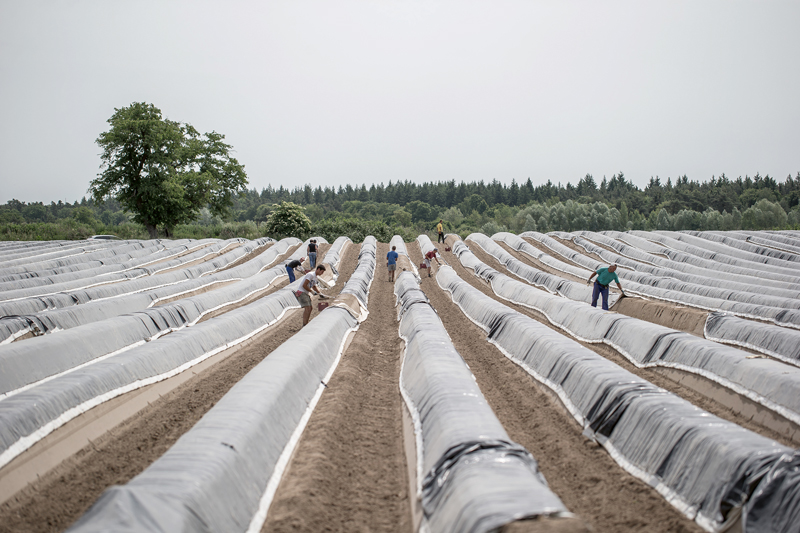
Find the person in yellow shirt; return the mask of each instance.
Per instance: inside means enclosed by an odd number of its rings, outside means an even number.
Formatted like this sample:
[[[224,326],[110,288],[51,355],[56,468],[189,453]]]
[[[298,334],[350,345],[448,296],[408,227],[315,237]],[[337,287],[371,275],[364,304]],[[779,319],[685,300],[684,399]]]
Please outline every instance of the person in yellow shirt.
[[[437,242],[445,243],[445,241],[443,229],[443,221],[441,218],[439,222],[437,225],[438,238]]]

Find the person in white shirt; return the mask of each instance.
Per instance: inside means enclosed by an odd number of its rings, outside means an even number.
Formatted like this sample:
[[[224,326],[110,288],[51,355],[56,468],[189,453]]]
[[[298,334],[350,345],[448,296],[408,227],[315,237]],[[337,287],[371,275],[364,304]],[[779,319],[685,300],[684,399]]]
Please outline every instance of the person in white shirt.
[[[303,326],[305,326],[309,321],[312,310],[312,306],[310,292],[314,292],[322,297],[326,297],[316,288],[317,280],[317,276],[326,271],[325,265],[319,265],[314,272],[307,273],[302,279],[300,288],[294,293],[303,310]]]

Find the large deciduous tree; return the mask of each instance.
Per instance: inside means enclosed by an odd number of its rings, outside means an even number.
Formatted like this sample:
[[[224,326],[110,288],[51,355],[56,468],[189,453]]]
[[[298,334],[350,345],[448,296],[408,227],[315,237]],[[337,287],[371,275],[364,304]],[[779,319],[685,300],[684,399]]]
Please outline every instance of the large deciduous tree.
[[[160,110],[151,104],[133,102],[130,106],[118,109],[108,121],[110,130],[100,134],[96,142],[101,147],[102,171],[91,183],[89,191],[97,202],[113,198],[134,215],[133,220],[144,225],[153,239],[157,236],[157,227],[162,226],[170,237],[175,225],[194,221],[203,207],[207,207],[214,215],[225,216],[232,205],[234,194],[246,191],[247,179],[244,169],[230,154],[231,146],[223,142],[224,135],[214,132],[201,134],[190,125],[164,119]]]

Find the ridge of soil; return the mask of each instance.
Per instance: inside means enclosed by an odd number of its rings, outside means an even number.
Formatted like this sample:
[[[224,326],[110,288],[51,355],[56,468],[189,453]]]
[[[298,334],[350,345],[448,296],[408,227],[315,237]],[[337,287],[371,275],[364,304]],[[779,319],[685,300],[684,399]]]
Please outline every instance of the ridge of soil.
[[[56,532],[65,530],[83,514],[109,486],[124,484],[144,470],[165,452],[209,410],[235,384],[275,349],[301,329],[301,310],[288,311],[281,320],[254,338],[248,345],[217,364],[204,370],[98,439],[21,491],[0,506],[0,533],[21,532]],[[354,260],[358,252],[357,247],[349,246],[343,255],[342,268],[336,285],[328,294],[338,294],[354,270]]]
[[[597,531],[634,532],[701,532],[701,528],[670,505],[651,487],[624,471],[603,448],[582,435],[582,429],[557,399],[544,387],[487,341],[485,332],[470,321],[453,302],[449,294],[438,286],[435,279],[424,276],[421,286],[442,320],[455,346],[472,371],[483,394],[511,438],[533,454],[552,491],[559,496],[566,506]],[[465,269],[453,254],[443,252],[449,263],[464,280],[495,297],[487,285]],[[412,243],[407,249],[414,260],[421,258],[418,244]]]
[[[563,330],[553,325],[544,314],[534,309],[513,303],[494,294],[491,287],[469,270],[458,263],[461,270],[456,270],[463,279],[489,296],[509,307],[536,320],[568,338],[610,360],[626,370],[646,380],[655,385],[671,392],[714,415],[790,447],[796,447],[796,443],[789,437],[740,415],[727,406],[667,377],[655,369],[637,367],[615,349],[605,343],[588,343],[576,339]],[[480,260],[501,272],[505,272],[505,267],[474,243],[469,243],[470,249]],[[741,396],[741,403],[753,402]],[[648,318],[635,317],[644,320]]]
[[[378,243],[375,276],[371,286],[368,304],[369,316],[360,326],[316,406],[275,495],[262,531],[411,531],[411,514],[402,429],[402,402],[399,390],[400,365],[404,344],[399,337],[393,289],[382,261],[389,249],[388,244]]]

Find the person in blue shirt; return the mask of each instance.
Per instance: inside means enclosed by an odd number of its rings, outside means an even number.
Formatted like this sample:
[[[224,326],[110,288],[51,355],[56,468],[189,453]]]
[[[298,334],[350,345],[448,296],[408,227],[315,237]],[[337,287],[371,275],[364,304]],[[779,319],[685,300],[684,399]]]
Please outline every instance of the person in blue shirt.
[[[387,263],[389,278],[389,282],[394,282],[394,277],[396,269],[397,264],[398,254],[396,251],[396,246],[392,246],[392,250],[388,252],[387,257]]]
[[[602,309],[607,311],[609,309],[608,304],[608,297],[609,285],[613,280],[616,284],[623,296],[625,296],[618,277],[615,272],[617,268],[616,263],[607,267],[599,268],[597,271],[592,273],[588,280],[590,284],[593,278],[596,274],[597,278],[594,283],[593,290],[592,301],[591,305],[596,308],[598,297],[602,294]]]

